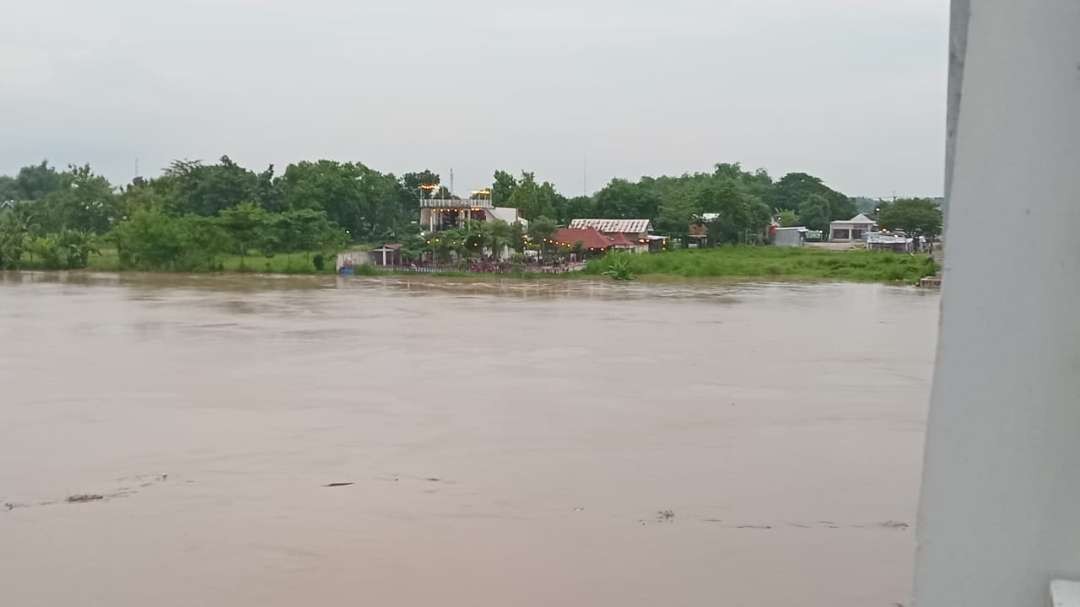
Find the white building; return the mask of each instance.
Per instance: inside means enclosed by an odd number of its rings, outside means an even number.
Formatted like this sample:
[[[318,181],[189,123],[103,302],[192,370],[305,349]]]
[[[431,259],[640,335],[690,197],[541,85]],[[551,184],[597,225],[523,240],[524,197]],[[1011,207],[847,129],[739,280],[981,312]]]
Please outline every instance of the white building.
[[[518,209],[506,207],[494,207],[491,201],[487,199],[432,199],[422,198],[420,202],[420,228],[430,233],[462,226],[468,221],[486,221],[501,220],[510,223],[520,222],[525,225],[525,220],[521,218]]]
[[[870,232],[874,232],[878,230],[878,226],[877,222],[860,213],[850,220],[834,221],[830,223],[830,229],[829,240],[836,242],[862,242],[865,238],[866,234]]]

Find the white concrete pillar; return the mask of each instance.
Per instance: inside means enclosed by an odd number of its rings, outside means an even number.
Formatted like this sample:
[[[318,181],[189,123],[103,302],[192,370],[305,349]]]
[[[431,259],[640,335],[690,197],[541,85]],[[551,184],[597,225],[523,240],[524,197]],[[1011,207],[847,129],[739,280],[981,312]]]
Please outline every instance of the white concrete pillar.
[[[951,167],[940,341],[931,404],[919,520],[915,591],[917,607],[1048,607],[1050,582],[1055,577],[1080,579],[1080,237],[1080,3],[1076,0],[969,0],[954,5],[954,62],[951,120],[957,132],[949,151]],[[966,34],[966,52],[956,40]]]

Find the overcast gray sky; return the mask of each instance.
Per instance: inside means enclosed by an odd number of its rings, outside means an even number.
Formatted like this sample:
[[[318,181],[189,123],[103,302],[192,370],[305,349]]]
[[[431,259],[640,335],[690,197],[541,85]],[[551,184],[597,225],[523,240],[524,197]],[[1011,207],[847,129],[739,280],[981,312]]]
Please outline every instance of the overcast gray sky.
[[[612,179],[707,170],[716,162],[737,162],[778,175],[795,170],[813,173],[850,195],[938,194],[942,191],[948,0],[546,0],[542,2],[403,0],[0,0],[0,174],[45,158],[58,165],[87,162],[119,184],[131,180],[135,157],[148,177],[176,158],[213,160],[225,153],[252,169],[321,157],[354,161],[394,173],[430,168],[448,178],[453,167],[458,193],[487,184],[494,169],[532,170],[570,196],[583,192],[583,160],[587,158],[590,192]]]

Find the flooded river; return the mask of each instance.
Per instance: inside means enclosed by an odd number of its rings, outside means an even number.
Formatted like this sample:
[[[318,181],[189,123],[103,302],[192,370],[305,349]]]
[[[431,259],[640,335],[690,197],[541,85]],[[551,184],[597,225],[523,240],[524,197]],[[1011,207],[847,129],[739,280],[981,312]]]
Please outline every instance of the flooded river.
[[[0,274],[0,604],[139,606],[437,605],[442,606],[770,606],[887,607],[908,602],[919,469],[937,320],[938,294],[878,285],[595,284],[576,281],[485,283],[364,279]]]

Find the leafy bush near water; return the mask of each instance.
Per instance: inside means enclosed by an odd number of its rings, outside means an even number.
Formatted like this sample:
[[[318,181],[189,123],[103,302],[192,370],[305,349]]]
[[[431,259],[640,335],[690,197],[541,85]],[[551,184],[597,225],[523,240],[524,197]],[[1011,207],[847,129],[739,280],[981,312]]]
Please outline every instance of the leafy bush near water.
[[[606,258],[606,263],[607,269],[603,271],[603,274],[617,281],[626,281],[633,280],[634,276],[631,270],[631,254],[622,252],[611,252]]]

